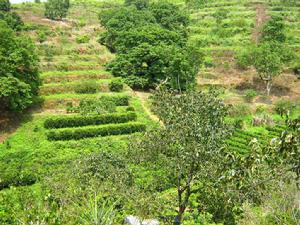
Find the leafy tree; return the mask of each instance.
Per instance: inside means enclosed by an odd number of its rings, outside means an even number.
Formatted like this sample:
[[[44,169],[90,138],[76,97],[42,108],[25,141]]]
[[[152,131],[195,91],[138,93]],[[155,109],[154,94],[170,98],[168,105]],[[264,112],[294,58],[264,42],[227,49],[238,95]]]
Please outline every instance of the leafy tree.
[[[149,4],[149,0],[125,0],[125,5],[127,6],[134,5],[138,10],[142,10],[148,8],[150,3]]]
[[[262,41],[265,42],[267,41],[284,43],[286,40],[285,30],[285,26],[284,21],[282,17],[274,16],[263,26],[262,33]]]
[[[189,208],[192,209],[190,204],[192,195],[205,189],[206,185],[218,181],[224,172],[225,159],[224,142],[228,134],[228,128],[225,122],[225,117],[227,114],[227,107],[218,99],[216,94],[210,93],[188,93],[181,95],[170,92],[160,91],[154,97],[154,108],[164,124],[163,128],[149,132],[133,146],[133,153],[137,158],[139,163],[164,172],[170,183],[177,191],[177,199],[178,211],[174,224],[180,224],[183,220],[185,211]]]
[[[176,89],[187,90],[194,82],[195,76],[197,71],[195,70],[196,66],[194,61],[191,60],[187,50],[170,45],[162,44],[155,46],[145,43],[143,43],[127,52],[117,55],[116,59],[109,64],[108,67],[114,75],[126,78],[133,74],[135,76],[143,78],[147,80],[146,88],[153,88],[161,82],[164,81],[168,83],[172,87]]]
[[[0,0],[0,11],[6,11],[6,12],[10,11],[11,7],[10,1],[8,0]]]
[[[180,47],[184,47],[186,43],[186,39],[176,32],[168,30],[163,28],[157,24],[150,24],[143,26],[138,26],[137,28],[133,28],[127,31],[120,32],[117,38],[115,43],[117,51],[121,53],[124,53],[135,47],[139,46],[140,44],[147,43],[154,46],[163,43],[167,45],[176,45]]]
[[[61,19],[67,16],[67,13],[70,7],[70,3],[69,0],[48,0],[45,4],[45,16],[50,19],[55,20],[63,20]]]
[[[189,17],[187,13],[188,12],[183,11],[177,6],[173,4],[164,1],[160,1],[156,3],[152,3],[149,9],[154,17],[155,17],[157,23],[161,25],[163,27],[170,30],[176,31],[180,33],[185,36],[187,35],[186,30],[187,25],[188,27],[189,21]]]
[[[31,102],[33,96],[37,95],[40,82],[38,71],[38,59],[35,53],[35,48],[33,43],[29,37],[15,35],[13,30],[9,28],[5,22],[0,22],[0,67],[1,89],[0,95],[1,103],[11,110],[17,111],[21,111],[27,107]]]
[[[266,91],[268,96],[269,96],[271,91],[273,78],[281,74],[283,63],[281,57],[281,56],[277,50],[275,45],[271,43],[265,42],[256,47],[254,50],[253,57],[253,64],[257,72],[260,77],[266,84]]]
[[[14,30],[19,31],[23,29],[24,24],[21,18],[17,13],[13,12],[1,12],[0,10],[0,20],[4,20],[8,25],[8,26]]]
[[[108,47],[112,52],[116,51],[115,41],[119,36],[121,32],[125,31],[129,31],[130,29],[140,27],[148,24],[155,23],[155,19],[150,12],[146,11],[141,11],[131,7],[123,7],[115,9],[111,10],[108,10],[101,13],[99,18],[101,23],[107,30],[107,32],[103,33],[100,38],[100,43]]]

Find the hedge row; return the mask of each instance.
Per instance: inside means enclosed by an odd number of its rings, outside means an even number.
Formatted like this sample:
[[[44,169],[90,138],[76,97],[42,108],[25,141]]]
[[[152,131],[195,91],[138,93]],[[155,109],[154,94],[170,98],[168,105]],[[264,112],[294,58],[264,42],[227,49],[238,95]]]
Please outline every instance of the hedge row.
[[[129,104],[129,102],[130,96],[125,95],[123,96],[115,96],[111,95],[113,96],[102,96],[101,95],[100,100],[103,99],[107,100],[112,101],[114,102],[116,106],[128,106]]]
[[[142,132],[146,130],[146,125],[142,123],[137,123],[131,122],[133,123],[117,124],[113,124],[105,125],[97,127],[91,127],[73,128],[69,128],[54,130],[47,132],[47,136],[48,140],[52,141],[67,140],[79,140],[79,139],[102,136],[117,135],[129,134],[137,132]]]
[[[79,127],[93,125],[97,125],[115,123],[113,124],[121,123],[125,123],[127,122],[136,120],[137,116],[136,113],[132,112],[129,112],[125,113],[116,113],[106,114],[94,116],[72,116],[56,117],[48,118],[44,123],[44,127],[48,129],[59,128],[75,127]]]

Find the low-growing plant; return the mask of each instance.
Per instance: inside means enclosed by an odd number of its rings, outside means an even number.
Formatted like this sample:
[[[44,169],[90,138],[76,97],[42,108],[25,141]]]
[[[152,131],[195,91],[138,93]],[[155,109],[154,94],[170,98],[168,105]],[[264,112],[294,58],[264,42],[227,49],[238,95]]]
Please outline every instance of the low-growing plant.
[[[142,132],[146,130],[146,125],[142,123],[139,123],[135,122],[135,123],[113,124],[105,125],[97,127],[93,127],[73,128],[69,128],[53,130],[47,132],[47,136],[48,140],[52,141],[65,140],[77,140],[85,138],[96,137],[114,135],[118,135],[129,134],[138,132]]]
[[[245,96],[244,96],[246,101],[250,103],[254,100],[255,96],[256,98],[258,94],[257,93],[254,89],[249,89],[245,91]]]
[[[76,39],[76,42],[79,44],[88,43],[90,41],[90,37],[87,35],[80,35],[82,36],[78,36]]]
[[[110,91],[115,92],[121,92],[123,90],[124,86],[123,81],[120,79],[116,80],[114,80],[110,82],[109,87]]]
[[[82,94],[92,94],[97,92],[98,88],[98,87],[97,83],[96,83],[92,81],[86,81],[79,84],[75,87],[75,93]]]
[[[276,101],[274,108],[275,112],[281,116],[282,117],[286,116],[288,117],[293,113],[296,108],[296,104],[293,102],[289,100],[281,100],[277,102]]]
[[[250,114],[251,114],[251,110],[249,106],[245,104],[237,104],[235,105],[234,105],[229,108],[229,112],[231,116],[246,116]]]
[[[136,120],[137,116],[136,113],[132,112],[129,112],[125,113],[120,113],[106,114],[94,116],[64,116],[49,118],[44,122],[44,127],[48,129],[58,128],[77,127],[87,126],[94,125],[110,124],[125,123],[127,122]]]
[[[99,115],[105,113],[110,113],[115,112],[117,104],[116,103],[113,99],[103,97],[100,98],[95,100],[93,99],[87,99],[81,100],[78,108],[77,109],[80,114],[85,115]]]
[[[39,36],[37,38],[40,43],[42,43],[46,41],[47,40],[47,36],[45,32],[44,31],[40,31],[40,33],[39,31],[37,35]]]

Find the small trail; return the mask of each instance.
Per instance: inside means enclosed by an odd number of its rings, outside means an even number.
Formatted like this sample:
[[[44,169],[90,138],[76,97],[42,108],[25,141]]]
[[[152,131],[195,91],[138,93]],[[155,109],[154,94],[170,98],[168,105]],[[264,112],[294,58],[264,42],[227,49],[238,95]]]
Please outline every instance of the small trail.
[[[258,43],[260,39],[261,35],[261,30],[263,26],[265,23],[269,18],[267,14],[267,10],[264,4],[262,3],[256,3],[256,20],[254,30],[253,28],[252,38],[255,43]]]
[[[142,106],[145,111],[152,120],[157,122],[161,124],[162,125],[163,125],[162,121],[155,115],[153,114],[147,106],[148,105],[146,105],[150,95],[150,93],[138,91],[134,91],[134,93],[141,101]]]

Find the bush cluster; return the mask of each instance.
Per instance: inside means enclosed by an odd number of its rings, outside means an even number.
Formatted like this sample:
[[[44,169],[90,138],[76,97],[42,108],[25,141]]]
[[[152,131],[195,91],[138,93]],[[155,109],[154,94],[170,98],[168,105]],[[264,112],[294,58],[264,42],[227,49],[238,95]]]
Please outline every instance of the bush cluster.
[[[111,81],[111,84],[110,82],[109,87],[110,91],[115,92],[121,92],[123,90],[124,86],[123,82],[121,81],[123,80],[118,80],[120,79]]]
[[[132,112],[127,112],[129,113],[119,113],[107,114],[95,116],[72,116],[58,117],[48,118],[44,123],[44,127],[48,129],[55,128],[80,127],[83,126],[96,125],[107,124],[116,123],[114,124],[121,123],[125,123],[127,122],[136,120],[137,116],[136,113]]]
[[[82,83],[77,85],[75,88],[75,93],[82,94],[92,94],[97,92],[98,88],[98,87],[97,83],[96,83],[92,81],[86,81]]]
[[[192,47],[187,45],[187,27],[189,23],[189,18],[187,13],[175,5],[164,1],[149,3],[149,0],[129,0],[120,8],[116,8],[104,11],[100,15],[101,24],[106,28],[107,32],[102,34],[100,38],[100,42],[105,45],[113,52],[117,53],[116,59],[109,63],[107,67],[116,76],[123,77],[126,84],[135,89],[144,89],[155,88],[158,84],[162,82],[175,89],[184,90],[193,86],[200,62],[199,52],[192,51]]]
[[[48,140],[52,141],[67,140],[77,140],[85,138],[105,136],[114,135],[121,135],[134,133],[138,132],[142,132],[146,130],[146,125],[142,123],[132,122],[133,123],[117,124],[113,124],[105,125],[98,127],[93,127],[73,128],[69,128],[54,130],[47,132],[47,136]]]

